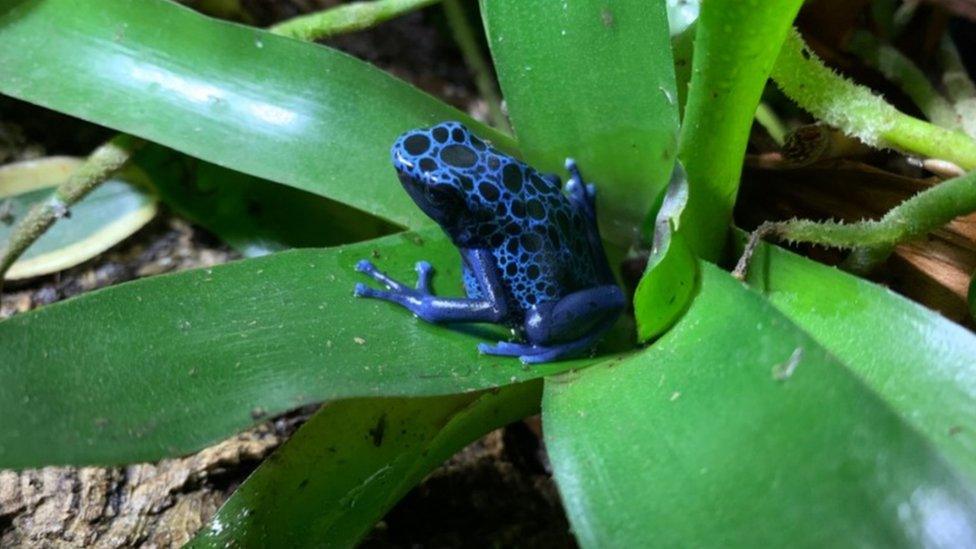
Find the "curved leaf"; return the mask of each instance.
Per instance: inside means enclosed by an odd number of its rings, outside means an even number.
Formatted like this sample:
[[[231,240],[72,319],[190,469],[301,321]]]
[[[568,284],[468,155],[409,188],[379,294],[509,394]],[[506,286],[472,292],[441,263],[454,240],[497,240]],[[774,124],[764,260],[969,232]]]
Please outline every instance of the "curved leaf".
[[[229,168],[329,197],[411,228],[432,224],[404,193],[390,191],[400,188],[389,162],[389,147],[401,131],[449,119],[463,120],[477,132],[502,147],[512,149],[510,139],[475,122],[458,111],[375,68],[335,50],[204,17],[178,4],[161,0],[100,2],[96,10],[83,0],[9,0],[0,7],[0,92],[140,137]]]
[[[697,272],[697,259],[685,241],[683,234],[679,230],[680,216],[687,203],[688,185],[685,173],[679,161],[675,166],[670,183],[654,225],[653,244],[645,271],[637,286],[633,299],[639,341],[644,342],[662,333],[676,322],[693,297]]]
[[[410,399],[357,399],[327,404],[234,493],[209,524],[187,547],[268,546],[308,547],[352,547],[405,494],[445,460],[484,433],[537,412],[542,383],[534,382],[504,388],[497,392]]]
[[[568,2],[529,2],[521,0],[481,0],[488,41],[523,156],[538,169],[562,173],[565,157],[576,158],[586,179],[597,182],[602,233],[613,242],[627,246],[636,241],[638,226],[666,184],[675,155],[678,120],[673,65],[670,48],[667,13],[663,2],[583,0]]]
[[[71,208],[71,216],[61,219],[32,244],[4,276],[9,280],[20,279],[53,273],[75,266],[96,256],[135,233],[153,218],[157,211],[157,197],[150,192],[151,183],[143,172],[130,168],[105,182]],[[20,162],[0,167],[0,208],[3,212],[0,221],[0,248],[9,239],[18,221],[36,204],[48,199],[58,185],[63,182],[84,160],[68,157],[49,157],[42,159]]]
[[[401,234],[336,249],[296,250],[214,267],[149,278],[87,294],[0,322],[0,468],[34,467],[49,464],[119,463],[150,460],[193,451],[266,417],[307,403],[362,396],[415,396],[458,393],[506,385],[594,363],[592,358],[527,367],[516,360],[477,354],[478,335],[496,339],[501,334],[471,327],[455,330],[422,322],[401,308],[385,302],[353,298],[353,284],[366,279],[353,269],[358,260],[369,256],[392,275],[406,281],[415,279],[414,262],[428,259],[438,270],[436,285],[444,295],[460,294],[459,258],[455,248],[437,231]]]
[[[762,245],[752,259],[748,279],[772,304],[844,363],[909,423],[926,436],[960,468],[976,480],[976,335],[936,313],[872,283],[773,246]]]
[[[637,356],[546,380],[543,408],[547,445],[565,505],[580,543],[585,547],[687,546],[693,547],[962,546],[976,545],[976,494],[967,480],[950,467],[925,439],[826,351],[760,297],[712,265],[702,263],[702,288],[685,317],[653,346]]]

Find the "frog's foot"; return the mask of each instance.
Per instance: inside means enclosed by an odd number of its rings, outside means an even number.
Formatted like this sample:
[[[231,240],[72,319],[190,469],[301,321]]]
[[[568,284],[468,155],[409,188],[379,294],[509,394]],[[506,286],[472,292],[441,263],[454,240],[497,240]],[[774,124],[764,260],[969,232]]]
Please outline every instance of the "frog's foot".
[[[379,299],[397,304],[409,310],[417,317],[429,322],[485,322],[496,323],[502,320],[507,314],[504,300],[495,298],[501,294],[501,289],[493,286],[488,294],[492,299],[479,299],[438,297],[430,291],[430,281],[434,271],[430,264],[424,261],[418,262],[415,267],[418,277],[415,289],[392,278],[378,269],[369,260],[361,260],[356,265],[356,270],[369,276],[385,286],[385,290],[373,288],[361,283],[356,284],[354,291],[356,297]],[[469,260],[480,266],[484,263],[487,252],[473,251]]]
[[[377,269],[373,263],[367,260],[360,260],[355,267],[356,271],[366,274],[375,280],[381,283],[389,289],[395,291],[399,291],[406,288],[402,283],[390,277],[385,273]],[[355,293],[357,297],[373,297],[359,291],[362,289],[371,289],[361,284],[357,284]]]
[[[387,291],[374,289],[360,283],[355,286],[354,295],[358,297],[376,298],[401,303],[408,298],[416,300],[431,296],[430,283],[433,273],[433,269],[429,262],[423,261],[418,262],[415,266],[418,277],[415,289],[409,287],[386,274],[368,260],[360,260],[355,267],[357,271],[366,274],[386,287]]]
[[[608,321],[606,325],[574,341],[545,345],[538,345],[522,343],[500,342],[494,345],[484,343],[478,344],[478,350],[483,354],[502,356],[516,356],[525,364],[533,364],[544,363],[579,356],[592,349],[612,323]]]

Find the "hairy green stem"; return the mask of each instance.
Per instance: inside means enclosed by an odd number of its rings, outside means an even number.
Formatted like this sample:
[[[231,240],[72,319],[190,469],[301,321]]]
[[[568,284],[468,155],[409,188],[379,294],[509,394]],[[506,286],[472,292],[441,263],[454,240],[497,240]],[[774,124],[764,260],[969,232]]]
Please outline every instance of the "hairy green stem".
[[[508,120],[501,107],[501,97],[490,67],[479,46],[473,30],[458,0],[444,0],[443,6],[447,20],[456,41],[468,67],[472,72],[480,94],[487,104],[489,118],[492,125],[503,132],[511,134],[511,128]]]
[[[22,254],[59,219],[69,215],[69,208],[83,198],[126,164],[132,155],[144,142],[136,137],[120,134],[96,149],[80,167],[70,175],[67,181],[58,186],[49,198],[31,208],[13,230],[9,240],[0,253],[0,287],[2,285],[3,276]]]
[[[784,93],[817,118],[874,147],[890,147],[907,153],[929,158],[938,158],[950,161],[967,170],[976,168],[976,142],[964,133],[947,129],[922,121],[901,113],[867,88],[844,78],[826,66],[806,45],[795,28],[787,37],[772,72],[773,79]]]
[[[366,29],[406,13],[432,5],[441,0],[376,0],[368,2],[354,2],[337,6],[333,8],[288,20],[268,28],[273,33],[307,41],[322,39],[336,35]]]
[[[930,121],[945,128],[961,129],[960,118],[949,101],[938,92],[920,68],[893,46],[881,43],[870,33],[859,30],[852,38],[849,44],[849,49],[868,65],[876,69],[908,95]]]
[[[784,240],[810,243],[843,248],[863,248],[853,260],[852,266],[863,268],[884,258],[895,245],[916,238],[942,226],[956,218],[976,211],[976,171],[948,180],[917,194],[885,214],[881,219],[851,223],[829,221],[825,222],[797,219],[786,221],[765,223],[754,232],[735,272],[743,277],[748,265],[748,260],[758,241],[767,236],[772,236]]]

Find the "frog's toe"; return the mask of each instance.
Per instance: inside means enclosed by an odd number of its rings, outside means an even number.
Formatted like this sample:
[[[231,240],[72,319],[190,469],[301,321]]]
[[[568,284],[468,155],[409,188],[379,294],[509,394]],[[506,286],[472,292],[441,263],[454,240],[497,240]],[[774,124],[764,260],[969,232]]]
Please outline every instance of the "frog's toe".
[[[479,353],[497,356],[510,356],[515,357],[527,354],[538,352],[539,348],[533,345],[501,341],[495,344],[480,343],[478,347]]]
[[[373,298],[388,299],[389,292],[375,289],[368,286],[362,283],[356,283],[354,290],[354,296],[357,297]]]
[[[416,289],[425,293],[429,293],[430,289],[430,282],[434,271],[432,265],[426,261],[418,261],[415,266],[415,269],[417,273],[417,277]]]
[[[367,260],[360,260],[355,267],[356,270],[367,275],[371,278],[385,285],[390,289],[398,291],[404,289],[404,285],[399,282],[378,269],[376,267],[373,263]]]
[[[355,270],[362,273],[370,273],[376,271],[376,268],[374,264],[368,260],[364,259],[357,262],[355,266]]]

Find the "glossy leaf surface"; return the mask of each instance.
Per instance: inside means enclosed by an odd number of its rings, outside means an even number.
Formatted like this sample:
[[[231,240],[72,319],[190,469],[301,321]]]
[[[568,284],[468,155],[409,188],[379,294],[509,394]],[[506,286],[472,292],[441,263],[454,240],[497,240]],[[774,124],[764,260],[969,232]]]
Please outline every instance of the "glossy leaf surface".
[[[806,331],[877,393],[914,428],[925,435],[960,468],[976,480],[976,335],[936,313],[875,284],[772,246],[763,246],[751,264],[748,280],[769,302]]]
[[[679,155],[689,177],[690,195],[683,222],[686,228],[688,244],[701,257],[714,261],[719,259],[726,243],[729,224],[738,189],[743,159],[755,112],[770,72],[802,0],[782,0],[769,2],[733,0],[713,0],[702,3],[695,30],[693,67],[681,131]]]
[[[402,192],[389,162],[389,147],[400,132],[448,119],[464,120],[483,136],[511,149],[509,139],[476,123],[458,111],[375,68],[335,50],[274,35],[264,31],[207,18],[177,4],[161,0],[118,0],[100,2],[96,10],[86,0],[9,0],[0,5],[0,92],[171,147],[209,162],[325,196],[411,228],[432,223]]]
[[[353,285],[366,278],[353,270],[358,259],[369,258],[400,280],[414,281],[414,262],[425,258],[439,270],[434,287],[443,295],[460,295],[459,257],[453,246],[436,231],[402,234],[336,249],[291,251],[214,267],[145,279],[87,294],[0,322],[0,468],[65,463],[73,464],[134,462],[190,452],[229,435],[259,419],[312,402],[363,396],[414,396],[457,393],[506,385],[593,363],[591,358],[528,367],[513,359],[478,355],[479,335],[497,339],[508,334],[469,327],[457,330],[428,324],[390,303],[353,298]]]
[[[79,264],[100,254],[139,230],[155,216],[157,209],[157,198],[152,194],[145,174],[137,170],[130,169],[103,183],[70,209],[71,216],[62,218],[31,245],[5,275],[8,280],[25,278],[54,273]],[[75,169],[82,164],[82,160],[69,157],[49,157],[6,165],[0,168],[0,250],[11,236],[18,223],[34,205],[49,199],[58,185],[64,182]]]
[[[969,481],[949,466],[921,434],[904,421],[842,364],[759,296],[712,265],[702,263],[702,288],[684,318],[654,345],[638,355],[546,380],[543,411],[547,442],[559,487],[577,538],[584,547],[689,546],[694,547],[877,546],[968,546],[976,543],[976,496]]]
[[[636,229],[667,182],[675,154],[678,121],[673,64],[670,49],[667,13],[663,2],[582,0],[569,2],[529,2],[521,0],[483,0],[481,6],[493,58],[523,157],[540,170],[562,173],[565,157],[576,158],[584,177],[598,185],[598,207],[603,235],[619,244],[628,245],[636,240]]]
[[[226,547],[228,543],[245,546],[352,547],[404,494],[457,451],[487,432],[537,412],[541,391],[540,381],[503,388],[498,392],[422,398],[356,399],[327,404],[239,488],[189,547]]]

